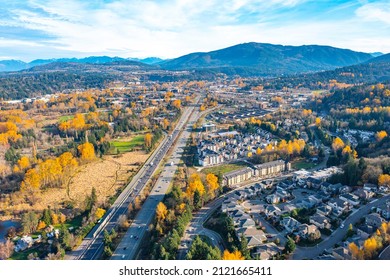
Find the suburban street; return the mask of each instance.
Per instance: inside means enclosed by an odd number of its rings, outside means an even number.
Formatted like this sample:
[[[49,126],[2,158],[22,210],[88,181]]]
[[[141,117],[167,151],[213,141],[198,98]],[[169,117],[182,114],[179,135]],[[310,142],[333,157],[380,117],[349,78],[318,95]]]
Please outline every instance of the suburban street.
[[[344,222],[345,226],[336,230],[328,237],[316,246],[310,247],[298,247],[294,252],[291,257],[291,259],[312,259],[316,257],[322,253],[326,249],[332,248],[336,244],[341,241],[347,233],[349,224],[354,224],[358,222],[362,217],[370,213],[372,207],[377,207],[385,203],[390,196],[390,195],[386,195],[369,203],[354,211],[351,215],[346,218]]]
[[[89,233],[76,250],[70,252],[66,255],[66,259],[83,259],[88,260],[97,259],[100,257],[103,250],[103,234],[104,230],[110,231],[111,229],[116,227],[119,216],[127,213],[128,206],[143,189],[147,184],[155,171],[178,136],[180,131],[189,118],[195,107],[187,107],[183,109],[182,115],[176,127],[171,136],[166,137],[159,145],[120,195],[105,215],[100,223],[96,225],[94,229]],[[145,210],[150,214],[151,209],[155,203],[149,202],[155,199],[162,199],[164,192],[160,195],[159,190],[152,190],[150,199],[147,199],[144,205]],[[137,231],[137,235],[141,236],[140,232],[146,230],[144,223],[133,223],[133,227],[136,227]],[[172,178],[175,169],[172,167],[167,169],[169,173],[165,175],[166,179]]]
[[[111,259],[115,260],[124,259],[128,260],[132,259],[136,259],[139,246],[149,226],[153,219],[155,212],[158,203],[163,200],[165,194],[169,189],[175,173],[179,165],[183,151],[191,134],[192,128],[200,116],[198,109],[191,108],[191,110],[186,111],[186,116],[183,116],[179,122],[177,131],[188,121],[176,144],[174,145],[172,154],[163,168],[162,172],[145,202],[117,248],[113,254]],[[166,151],[161,155],[165,156]]]
[[[223,240],[219,234],[214,231],[204,228],[203,225],[206,221],[213,213],[216,209],[222,205],[224,199],[234,194],[235,191],[240,190],[251,187],[255,182],[251,181],[253,182],[248,182],[243,185],[232,190],[219,197],[206,205],[193,215],[193,218],[190,223],[187,227],[182,238],[177,255],[177,259],[184,260],[188,250],[191,246],[192,242],[197,235],[204,235],[210,238],[212,242],[212,245],[218,247],[222,253],[225,248],[222,246]]]

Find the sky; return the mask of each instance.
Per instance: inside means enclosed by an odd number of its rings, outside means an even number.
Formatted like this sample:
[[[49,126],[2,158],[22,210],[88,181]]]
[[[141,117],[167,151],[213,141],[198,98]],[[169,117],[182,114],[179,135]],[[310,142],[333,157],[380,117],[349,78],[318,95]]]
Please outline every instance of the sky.
[[[19,59],[27,62],[38,58],[83,57],[101,55],[140,58],[151,57],[172,58],[194,52],[215,50],[246,42],[256,42],[289,45],[326,45],[366,52],[377,52],[390,53],[390,1],[306,0],[141,0],[1,0],[0,11],[0,59]]]

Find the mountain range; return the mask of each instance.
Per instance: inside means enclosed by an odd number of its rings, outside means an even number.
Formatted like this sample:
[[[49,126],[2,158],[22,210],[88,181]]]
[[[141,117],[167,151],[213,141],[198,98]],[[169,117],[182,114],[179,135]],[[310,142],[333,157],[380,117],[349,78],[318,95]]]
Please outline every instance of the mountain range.
[[[121,61],[134,61],[143,63],[149,65],[155,64],[164,60],[156,57],[150,57],[142,59],[138,58],[123,58],[119,57],[99,56],[91,56],[84,58],[70,58],[48,59],[40,59],[34,60],[30,62],[26,62],[18,60],[4,60],[0,61],[0,72],[18,71],[28,69],[37,66],[44,65],[52,63],[68,63],[91,64],[100,64],[111,63]]]
[[[335,69],[335,68],[362,63],[372,59],[373,55],[365,53],[325,46],[312,45],[298,46],[287,46],[258,43],[245,43],[215,51],[189,54],[169,61],[164,61],[159,64],[162,68],[173,70],[205,69],[216,70],[222,72],[230,72],[234,70],[240,74],[243,70],[246,74],[261,76],[275,76],[295,74]]]
[[[38,70],[43,70],[37,66],[46,65],[43,69],[60,70],[60,63],[72,63],[67,65],[68,70],[72,64],[75,68],[80,68],[77,64],[110,64],[120,62],[127,62],[131,61],[138,62],[148,70],[152,65],[154,69],[175,70],[193,70],[211,72],[220,72],[228,74],[237,74],[245,76],[257,76],[272,77],[331,70],[341,67],[359,64],[370,60],[377,61],[381,60],[385,56],[380,53],[366,53],[326,46],[313,45],[291,46],[276,45],[264,43],[256,43],[252,42],[237,45],[222,49],[209,52],[202,52],[192,53],[173,59],[165,60],[155,57],[151,57],[143,59],[135,58],[127,58],[103,56],[94,56],[82,58],[38,59],[28,63],[16,60],[6,60],[0,61],[0,71],[17,71],[32,68]]]
[[[193,53],[169,60],[162,60],[158,58],[151,58],[141,59],[99,56],[78,59],[74,58],[67,58],[47,60],[36,60],[26,64],[20,61],[0,61],[0,68],[14,69],[27,68],[22,70],[10,72],[0,71],[0,98],[7,99],[15,99],[69,90],[76,88],[103,88],[113,81],[118,80],[124,80],[136,73],[142,73],[143,79],[157,81],[175,81],[183,79],[213,80],[220,72],[232,76],[237,74],[243,77],[256,77],[267,79],[264,84],[271,84],[276,88],[286,86],[315,88],[327,83],[333,79],[347,84],[370,83],[390,81],[390,54],[381,55],[365,53],[325,46],[310,45],[297,47],[256,43],[246,43],[215,51],[200,53]],[[175,70],[188,70],[179,73]]]

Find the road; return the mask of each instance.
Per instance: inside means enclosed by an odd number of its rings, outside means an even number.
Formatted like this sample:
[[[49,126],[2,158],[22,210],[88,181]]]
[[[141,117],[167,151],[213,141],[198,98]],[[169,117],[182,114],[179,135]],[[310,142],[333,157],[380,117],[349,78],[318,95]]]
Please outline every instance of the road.
[[[164,139],[155,150],[135,176],[106,213],[100,224],[96,225],[94,229],[89,233],[78,248],[66,255],[65,259],[80,259],[89,260],[98,259],[101,255],[103,251],[103,234],[104,230],[110,231],[111,229],[116,227],[119,216],[127,213],[128,206],[134,199],[137,195],[141,193],[143,189],[147,184],[155,171],[178,136],[180,131],[189,118],[195,107],[185,107],[175,129],[170,136],[164,138]],[[144,226],[142,223],[135,225],[137,229],[144,230]],[[154,191],[151,197],[159,197],[158,192]],[[149,198],[144,205],[147,207],[153,207],[148,203]]]
[[[183,153],[191,134],[192,128],[200,116],[201,114],[197,108],[196,110],[192,107],[191,111],[192,115],[181,119],[179,123],[183,125],[188,121],[183,131],[173,149],[172,154],[163,169],[150,194],[146,200],[123,238],[110,259],[117,260],[124,259],[128,260],[132,259],[136,259],[138,250],[141,242],[151,223],[155,214],[155,211],[158,203],[163,200],[165,194],[168,190],[173,180],[174,175],[178,167]]]
[[[257,182],[253,181],[249,181],[238,187],[226,193],[204,206],[199,211],[194,214],[192,220],[186,228],[183,236],[180,243],[177,255],[177,259],[184,260],[187,252],[196,236],[202,234],[208,237],[212,240],[212,245],[218,247],[222,253],[225,247],[221,246],[225,243],[222,238],[219,234],[214,231],[204,228],[203,225],[206,221],[216,210],[216,209],[222,205],[224,199],[234,194],[235,191],[240,190],[250,187]]]
[[[386,247],[381,253],[378,258],[380,260],[390,260],[390,245]]]
[[[333,232],[330,236],[325,239],[315,247],[297,247],[290,259],[312,259],[316,257],[322,253],[326,249],[331,248],[343,239],[347,232],[350,224],[354,224],[358,222],[362,217],[370,213],[372,207],[377,207],[381,205],[386,203],[390,195],[386,195],[367,204],[354,211],[351,215],[346,218],[344,222],[344,228],[339,228]]]

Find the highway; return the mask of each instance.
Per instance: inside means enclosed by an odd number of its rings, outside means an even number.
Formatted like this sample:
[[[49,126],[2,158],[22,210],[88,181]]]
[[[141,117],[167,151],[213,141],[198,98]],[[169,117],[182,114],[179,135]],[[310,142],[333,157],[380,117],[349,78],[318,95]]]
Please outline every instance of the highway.
[[[155,215],[155,211],[158,203],[163,200],[165,194],[169,189],[175,173],[180,163],[181,157],[187,144],[187,142],[191,134],[192,128],[200,116],[202,114],[196,109],[191,116],[172,150],[173,151],[167,162],[164,166],[162,171],[150,194],[135,218],[113,255],[111,259],[116,260],[125,259],[127,260],[136,259],[139,247],[146,232]],[[182,118],[179,124],[184,125],[188,117]],[[192,107],[190,114],[194,109]]]
[[[194,110],[194,107],[185,107],[175,129],[170,136],[164,138],[164,139],[155,150],[124,190],[118,197],[102,219],[101,223],[96,225],[90,233],[84,239],[79,247],[75,250],[68,253],[65,257],[65,259],[79,259],[88,260],[99,259],[103,251],[103,234],[104,230],[110,231],[111,229],[116,227],[119,216],[127,213],[128,206],[147,184],[155,171],[178,136],[180,131],[191,115]],[[158,190],[152,190],[150,199],[147,199],[142,209],[149,209],[153,206],[148,202],[156,198],[163,197],[163,193],[160,195]],[[139,230],[145,230],[145,224],[133,223],[133,228],[134,226]]]

